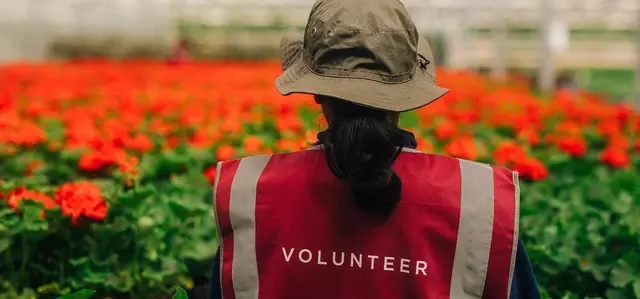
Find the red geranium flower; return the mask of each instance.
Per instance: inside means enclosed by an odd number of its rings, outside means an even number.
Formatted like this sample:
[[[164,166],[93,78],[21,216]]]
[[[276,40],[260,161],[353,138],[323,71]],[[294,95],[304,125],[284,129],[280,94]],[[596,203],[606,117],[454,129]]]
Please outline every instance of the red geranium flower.
[[[464,159],[471,160],[475,160],[478,156],[478,150],[475,144],[475,142],[472,136],[465,136],[453,140],[445,146],[445,151],[448,155],[459,158]]]
[[[234,147],[230,145],[222,145],[217,149],[216,156],[218,161],[224,161],[229,160],[235,157],[236,152]]]
[[[216,174],[217,169],[216,166],[214,166],[207,168],[204,172],[204,174],[207,178],[211,186],[213,186],[215,182]]]
[[[548,171],[544,164],[540,161],[534,158],[529,158],[519,161],[514,165],[513,170],[519,173],[519,176],[525,179],[528,179],[536,181],[538,180],[542,180],[548,177]]]
[[[58,205],[56,203],[52,198],[45,194],[40,192],[29,190],[23,187],[20,187],[12,191],[7,194],[7,201],[10,207],[14,209],[18,209],[19,203],[24,200],[31,200],[39,202],[43,204],[46,209],[51,209]]]
[[[627,152],[618,148],[609,147],[602,151],[600,157],[601,161],[613,167],[618,168],[628,168],[631,164],[631,160]]]
[[[524,149],[519,145],[514,142],[509,141],[507,142],[503,142],[498,145],[494,153],[494,159],[498,165],[506,165],[520,161],[526,158],[526,153]]]
[[[574,137],[562,137],[558,142],[558,146],[560,150],[572,156],[577,157],[583,157],[587,150],[587,144],[585,140],[581,137],[576,136]]]
[[[61,206],[63,214],[70,216],[75,224],[82,216],[96,220],[103,220],[107,214],[107,206],[102,196],[99,188],[95,185],[86,181],[65,184],[58,188],[55,195],[55,201]]]
[[[448,139],[452,137],[458,132],[456,124],[452,122],[447,120],[447,121],[441,123],[436,127],[434,132],[436,137],[440,140],[443,140]]]

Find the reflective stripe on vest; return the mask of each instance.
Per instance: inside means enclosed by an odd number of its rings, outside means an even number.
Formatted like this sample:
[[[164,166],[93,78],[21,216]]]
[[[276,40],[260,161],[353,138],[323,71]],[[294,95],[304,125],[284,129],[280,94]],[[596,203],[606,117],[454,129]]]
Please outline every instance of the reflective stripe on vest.
[[[403,199],[395,213],[398,217],[382,223],[360,224],[369,217],[351,209],[347,200],[336,198],[346,191],[323,165],[323,171],[317,171],[325,159],[317,146],[310,151],[279,155],[259,156],[219,163],[214,188],[214,204],[221,249],[221,287],[224,299],[337,298],[386,298],[508,298],[514,269],[518,234],[519,187],[516,173],[506,169],[473,162],[426,154],[406,149],[393,166],[403,179]],[[336,200],[307,199],[309,184],[315,180],[332,185],[310,186]],[[435,185],[413,190],[421,182],[410,182],[409,172],[418,179],[425,178]],[[425,201],[434,198],[429,207],[420,205],[420,191],[435,191],[424,196]],[[307,174],[303,167],[313,167],[319,174]],[[426,242],[417,238],[422,232],[429,234]],[[425,161],[431,163],[429,167],[414,165]],[[280,177],[279,173],[290,173],[290,177]],[[438,179],[438,170],[445,179]],[[298,166],[297,175],[291,169]],[[404,240],[403,231],[409,236]]]

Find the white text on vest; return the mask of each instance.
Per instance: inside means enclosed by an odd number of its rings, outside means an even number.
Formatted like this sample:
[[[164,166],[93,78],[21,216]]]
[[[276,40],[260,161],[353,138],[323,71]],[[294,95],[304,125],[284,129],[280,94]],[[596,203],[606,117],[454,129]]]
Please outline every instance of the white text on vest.
[[[394,272],[398,271],[403,273],[426,276],[427,262],[419,260],[413,261],[409,259],[394,257],[358,254],[353,253],[337,252],[333,251],[330,255],[322,250],[312,251],[308,249],[300,249],[292,248],[288,249],[283,247],[282,250],[285,262],[290,263],[292,259],[297,260],[302,263],[307,264],[313,264],[325,266],[331,264],[337,267],[347,267],[368,268],[372,270],[380,270]]]

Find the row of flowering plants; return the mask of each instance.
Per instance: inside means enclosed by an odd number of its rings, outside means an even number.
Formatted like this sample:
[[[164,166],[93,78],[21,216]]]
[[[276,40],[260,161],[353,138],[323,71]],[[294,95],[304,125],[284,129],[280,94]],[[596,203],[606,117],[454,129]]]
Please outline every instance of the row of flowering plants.
[[[314,142],[317,131],[327,126],[314,103],[307,96],[280,97],[272,85],[281,68],[274,62],[208,62],[174,65],[150,61],[88,61],[0,66],[0,261],[0,298],[54,298],[82,289],[95,290],[98,298],[161,298],[177,289],[206,285],[217,244],[211,204],[211,184],[215,176],[214,162],[249,155],[300,150]],[[498,84],[469,71],[439,70],[439,83],[453,90],[445,98],[420,110],[403,115],[400,125],[418,135],[419,150],[501,165],[517,170],[523,180],[520,231],[546,298],[640,298],[640,115],[625,105],[612,105],[589,93],[564,91],[545,96],[534,96],[525,82],[516,77]]]

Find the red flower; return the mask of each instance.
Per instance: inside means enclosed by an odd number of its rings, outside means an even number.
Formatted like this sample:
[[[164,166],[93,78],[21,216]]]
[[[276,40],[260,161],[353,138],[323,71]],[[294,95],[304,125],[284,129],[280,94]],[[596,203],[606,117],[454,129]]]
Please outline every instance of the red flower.
[[[598,130],[601,135],[604,136],[608,136],[616,134],[620,134],[621,130],[621,126],[620,126],[619,122],[613,120],[611,121],[601,122],[598,126]]]
[[[120,167],[121,172],[131,172],[138,163],[138,159],[135,157],[129,157],[124,149],[106,146],[97,151],[89,151],[84,153],[81,157],[79,163],[80,169],[90,172],[94,172],[99,171],[109,166],[116,165]]]
[[[95,172],[101,170],[110,164],[109,158],[108,160],[101,154],[97,152],[90,151],[86,152],[80,157],[79,166],[81,170],[89,172]]]
[[[58,188],[55,195],[55,201],[61,206],[63,214],[70,216],[75,224],[82,216],[96,220],[102,220],[106,217],[107,211],[107,205],[102,197],[100,189],[92,183],[85,181],[65,184]]]
[[[213,186],[215,182],[217,168],[214,166],[207,168],[204,173],[204,174],[208,179],[209,182],[211,186]]]
[[[208,130],[201,128],[197,128],[199,129],[196,129],[191,138],[190,142],[192,146],[199,148],[206,148],[211,146],[215,140],[209,135],[211,135]]]
[[[131,157],[122,157],[118,159],[118,160],[114,162],[119,166],[119,171],[126,174],[135,175],[139,172],[138,171],[137,167],[139,163],[139,159],[137,157],[133,156]]]
[[[124,146],[131,149],[139,152],[144,153],[148,152],[153,149],[154,146],[152,141],[151,140],[148,135],[142,134],[137,134],[132,138],[128,138],[124,139]]]
[[[566,153],[575,157],[583,157],[587,150],[587,144],[585,140],[581,137],[561,137],[558,143],[560,150]]]
[[[494,153],[494,159],[498,165],[506,165],[520,161],[526,158],[526,153],[524,149],[519,145],[513,142],[501,142],[497,147]]]
[[[626,136],[619,134],[614,134],[609,136],[608,141],[608,147],[615,148],[624,151],[630,149],[632,144],[631,145],[631,140]]]
[[[31,200],[36,201],[42,203],[45,207],[45,209],[49,209],[53,208],[57,205],[55,201],[50,197],[43,193],[38,192],[29,190],[23,187],[21,187],[12,191],[7,194],[7,200],[10,207],[14,209],[18,208],[20,202],[24,200]]]
[[[631,160],[629,156],[625,151],[618,148],[609,147],[601,152],[600,158],[602,162],[616,168],[628,168],[631,164]]]
[[[233,146],[229,145],[222,145],[217,149],[216,156],[218,161],[224,161],[229,160],[235,157],[235,149]]]
[[[226,133],[239,133],[243,130],[243,126],[241,122],[236,118],[232,117],[227,117],[229,118],[225,118],[223,123],[221,127],[221,130]]]
[[[299,132],[302,128],[302,124],[299,117],[295,116],[287,116],[285,117],[281,117],[277,119],[277,123],[276,125],[278,130],[282,132],[287,131]]]
[[[416,140],[418,144],[417,149],[417,150],[422,152],[425,153],[433,152],[434,150],[434,145],[428,140],[416,135]]]
[[[249,154],[255,154],[259,153],[264,143],[260,137],[250,135],[245,137],[243,147],[245,151]]]
[[[523,129],[517,133],[517,137],[520,139],[526,140],[529,144],[534,145],[536,145],[540,143],[540,138],[538,132],[533,129]]]
[[[538,180],[542,180],[548,177],[548,171],[544,164],[540,161],[534,158],[529,158],[519,161],[514,165],[513,170],[519,173],[520,178],[528,179],[536,181]]]
[[[475,160],[478,156],[478,151],[474,140],[472,136],[468,136],[455,139],[445,146],[445,151],[448,155],[459,158],[464,159],[471,160]]]
[[[447,120],[447,121],[441,123],[436,127],[434,132],[436,137],[440,140],[443,140],[448,139],[454,136],[458,131],[456,125],[452,122]]]
[[[309,147],[317,143],[318,141],[317,136],[317,132],[313,131],[306,131],[305,134],[305,148],[308,147]]]
[[[561,135],[565,135],[574,136],[581,134],[581,125],[578,123],[570,121],[566,121],[556,124],[555,128],[555,132],[556,132]]]
[[[280,152],[294,152],[303,149],[303,145],[300,143],[296,141],[287,139],[281,139],[276,142],[276,149]]]

